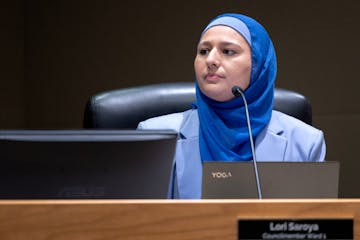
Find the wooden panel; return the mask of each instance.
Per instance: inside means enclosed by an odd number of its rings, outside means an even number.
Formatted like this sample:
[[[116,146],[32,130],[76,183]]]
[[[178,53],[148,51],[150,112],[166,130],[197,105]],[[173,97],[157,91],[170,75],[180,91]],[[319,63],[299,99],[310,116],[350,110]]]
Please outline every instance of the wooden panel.
[[[192,239],[236,239],[237,233],[237,219],[242,218],[354,218],[354,239],[360,239],[360,199],[342,200],[203,200],[199,201],[155,200],[114,201],[110,200],[66,201],[0,201],[0,239],[82,239],[119,239],[124,240],[133,239],[177,239],[181,240]]]

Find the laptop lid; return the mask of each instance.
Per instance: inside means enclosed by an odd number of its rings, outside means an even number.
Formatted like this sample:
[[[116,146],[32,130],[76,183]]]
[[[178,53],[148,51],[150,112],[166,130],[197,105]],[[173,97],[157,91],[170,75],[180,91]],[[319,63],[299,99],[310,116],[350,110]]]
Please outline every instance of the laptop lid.
[[[152,198],[157,199],[166,198],[171,174],[177,134],[171,131],[121,130],[27,130],[23,131],[17,130],[0,131],[0,199],[132,199],[137,198],[141,199]]]
[[[330,162],[257,162],[259,180],[261,187],[263,198],[338,198],[339,162]],[[258,194],[255,175],[253,162],[203,162],[202,198],[258,198]]]

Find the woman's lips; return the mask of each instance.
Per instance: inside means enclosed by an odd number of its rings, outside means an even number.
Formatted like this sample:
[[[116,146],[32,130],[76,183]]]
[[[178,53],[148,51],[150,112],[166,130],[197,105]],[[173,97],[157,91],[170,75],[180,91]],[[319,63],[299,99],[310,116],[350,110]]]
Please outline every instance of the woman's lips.
[[[208,74],[205,76],[205,80],[211,82],[216,82],[222,79],[223,77],[224,79],[224,76],[217,74]]]

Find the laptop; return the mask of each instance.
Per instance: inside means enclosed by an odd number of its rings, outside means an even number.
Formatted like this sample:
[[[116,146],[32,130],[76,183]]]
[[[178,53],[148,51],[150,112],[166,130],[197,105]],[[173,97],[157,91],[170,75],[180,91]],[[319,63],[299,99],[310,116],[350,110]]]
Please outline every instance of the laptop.
[[[171,175],[177,134],[171,131],[121,130],[8,130],[0,132],[0,199],[166,199]]]
[[[329,162],[257,162],[258,173],[261,191],[263,198],[338,198],[339,162],[327,161]],[[206,199],[221,198],[259,198],[255,174],[254,165],[252,161],[249,162],[203,162],[203,169],[202,192],[202,198]]]

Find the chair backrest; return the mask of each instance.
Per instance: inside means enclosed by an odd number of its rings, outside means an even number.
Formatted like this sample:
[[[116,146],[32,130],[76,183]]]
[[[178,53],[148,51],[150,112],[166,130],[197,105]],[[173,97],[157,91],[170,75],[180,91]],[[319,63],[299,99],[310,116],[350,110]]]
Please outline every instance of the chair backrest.
[[[164,83],[131,87],[127,88],[102,92],[94,95],[90,97],[86,104],[84,115],[84,128],[113,129],[135,129],[139,122],[152,117],[178,112],[184,111],[191,108],[191,104],[195,101],[195,86],[193,82],[178,82],[176,83]],[[274,109],[295,117],[311,125],[312,121],[312,112],[310,104],[306,97],[296,92],[284,89],[275,88]]]

